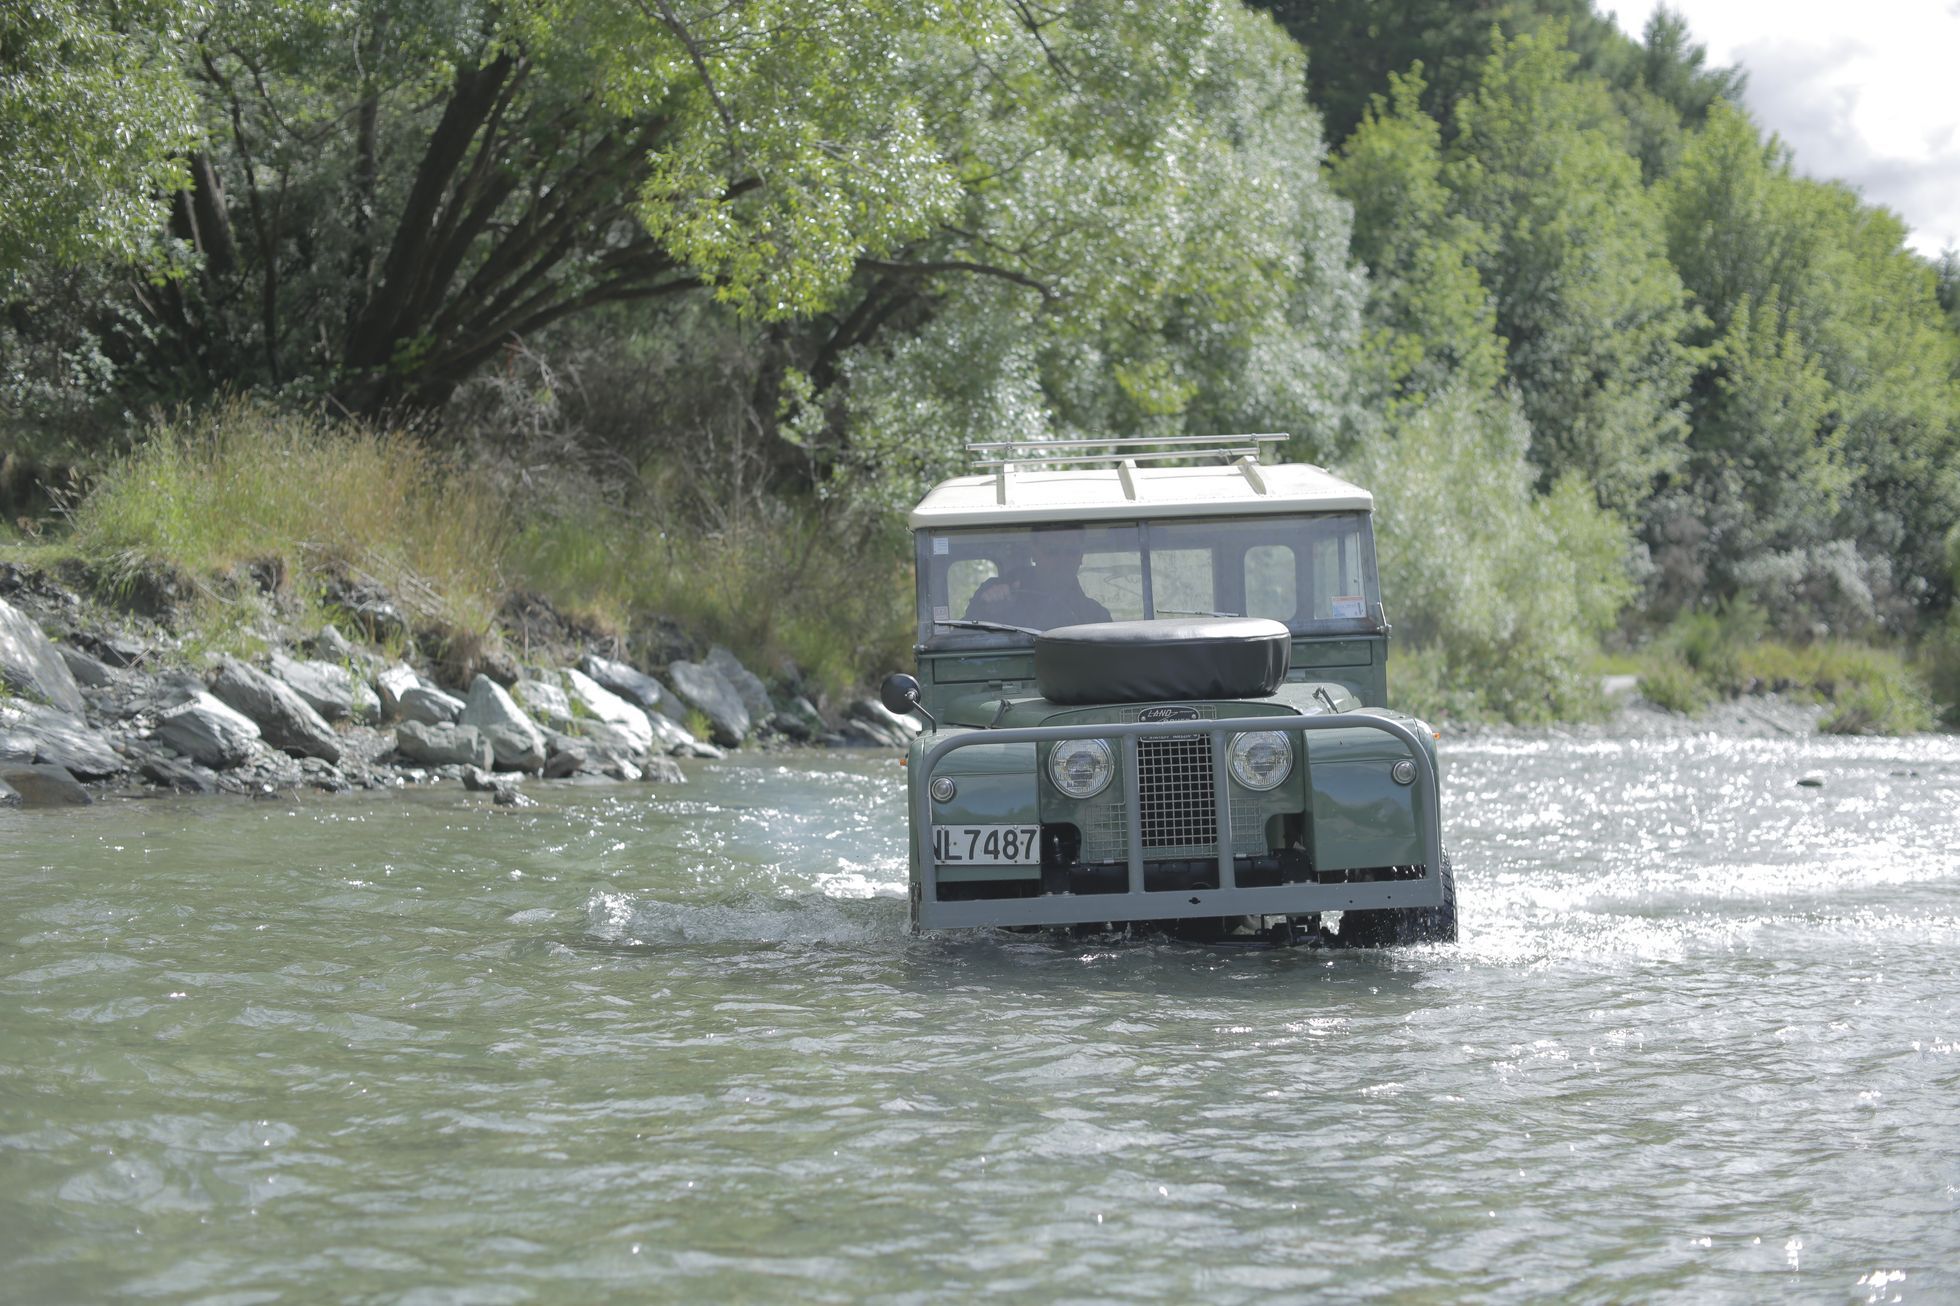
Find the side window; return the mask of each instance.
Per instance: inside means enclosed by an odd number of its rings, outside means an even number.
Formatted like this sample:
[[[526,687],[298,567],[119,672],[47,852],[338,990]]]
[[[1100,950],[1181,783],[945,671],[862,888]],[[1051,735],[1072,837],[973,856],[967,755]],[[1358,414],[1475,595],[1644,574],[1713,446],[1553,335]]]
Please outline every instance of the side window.
[[[1338,535],[1316,539],[1313,544],[1313,617],[1320,619],[1352,619],[1366,616],[1366,602],[1358,533],[1344,532]]]
[[[961,617],[966,611],[980,585],[998,574],[998,568],[990,558],[970,558],[953,561],[947,568],[948,611],[955,618]]]
[[[1269,618],[1290,623],[1298,614],[1296,555],[1291,545],[1269,544],[1250,547],[1244,555],[1244,577],[1246,600],[1246,616]]]
[[[1154,608],[1159,615],[1205,614],[1218,610],[1215,594],[1212,566],[1213,550],[1209,547],[1181,549],[1152,549],[1150,557]]]

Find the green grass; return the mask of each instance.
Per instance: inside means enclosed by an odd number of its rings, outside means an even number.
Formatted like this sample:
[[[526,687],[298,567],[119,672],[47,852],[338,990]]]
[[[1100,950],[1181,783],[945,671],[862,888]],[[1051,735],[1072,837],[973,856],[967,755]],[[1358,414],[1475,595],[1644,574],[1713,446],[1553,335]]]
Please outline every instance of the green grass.
[[[1659,707],[1695,716],[1716,700],[1752,693],[1776,693],[1830,707],[1818,728],[1831,734],[1901,734],[1934,729],[1937,716],[1928,676],[1901,651],[1839,639],[1796,644],[1765,638],[1766,624],[1759,613],[1746,609],[1684,614],[1637,656],[1640,693]]]
[[[281,576],[276,615],[305,630],[336,620],[353,639],[365,637],[325,601],[327,578],[371,581],[389,593],[425,645],[467,653],[497,641],[496,616],[509,594],[523,590],[602,630],[624,635],[663,617],[695,637],[726,644],[765,678],[788,659],[818,688],[841,692],[909,662],[911,586],[906,553],[899,537],[834,521],[821,511],[757,499],[742,514],[717,510],[711,529],[697,525],[702,516],[649,501],[656,476],[627,487],[568,478],[552,493],[514,491],[481,469],[453,464],[410,436],[234,401],[204,413],[154,422],[127,456],[107,464],[61,528],[17,548],[43,565],[79,559],[113,594],[167,573],[195,595],[185,640],[191,654],[260,652],[274,607],[248,576],[250,566],[272,562]]]
[[[765,678],[785,659],[820,688],[835,691],[867,682],[910,662],[912,587],[908,558],[896,541],[853,531],[815,511],[777,506],[759,519],[731,522],[709,531],[647,526],[668,516],[651,508],[639,513],[588,505],[583,511],[534,516],[516,533],[507,556],[508,576],[596,626],[622,632],[633,629],[635,614],[659,613],[709,641],[725,643]]]
[[[406,434],[343,426],[236,400],[198,417],[159,421],[124,460],[111,464],[73,513],[68,547],[107,568],[111,584],[131,585],[148,569],[175,568],[209,593],[223,593],[222,578],[249,564],[276,560],[288,577],[316,578],[334,570],[376,582],[423,620],[461,629],[484,629],[495,612],[503,588],[497,565],[508,529],[502,503],[485,480],[445,466]]]
[[[1515,674],[1493,674],[1482,663],[1467,664],[1444,646],[1397,643],[1391,646],[1387,668],[1389,703],[1396,709],[1436,723],[1484,724],[1499,723],[1526,725],[1604,718],[1608,706],[1599,685],[1600,675],[1588,665],[1566,665],[1534,658],[1530,667]]]

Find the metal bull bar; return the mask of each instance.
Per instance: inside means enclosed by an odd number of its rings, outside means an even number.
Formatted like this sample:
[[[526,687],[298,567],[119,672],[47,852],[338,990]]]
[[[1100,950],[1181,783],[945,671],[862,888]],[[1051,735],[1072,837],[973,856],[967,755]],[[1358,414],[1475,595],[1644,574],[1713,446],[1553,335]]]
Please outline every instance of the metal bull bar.
[[[1203,724],[1191,721],[1085,724],[981,730],[940,738],[924,750],[915,779],[911,828],[920,882],[915,886],[914,923],[920,929],[1001,925],[1056,925],[1095,921],[1151,920],[1200,917],[1301,915],[1351,909],[1434,905],[1440,901],[1441,844],[1437,779],[1433,762],[1418,733],[1400,722],[1365,714],[1348,713],[1314,716],[1234,718]],[[1128,892],[949,901],[941,901],[933,846],[930,783],[939,760],[961,747],[1026,743],[1040,744],[1078,738],[1120,739],[1128,850]],[[1230,736],[1249,730],[1303,732],[1354,728],[1378,730],[1405,744],[1417,771],[1411,794],[1426,872],[1422,880],[1329,884],[1300,883],[1244,888],[1237,886],[1231,834],[1231,782],[1227,758]],[[1165,735],[1205,735],[1210,739],[1218,853],[1217,889],[1146,890],[1137,739]],[[1299,765],[1306,765],[1305,738],[1299,739]]]

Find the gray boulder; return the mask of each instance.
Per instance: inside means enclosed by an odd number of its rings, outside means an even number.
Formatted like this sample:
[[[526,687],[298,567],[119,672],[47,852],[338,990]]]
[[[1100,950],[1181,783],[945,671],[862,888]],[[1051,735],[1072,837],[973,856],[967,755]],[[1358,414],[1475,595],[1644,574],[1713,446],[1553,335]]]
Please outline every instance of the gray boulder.
[[[421,684],[406,688],[398,697],[397,715],[402,720],[432,725],[456,722],[463,711],[464,701],[439,689]]]
[[[866,723],[879,730],[897,746],[902,747],[923,731],[923,724],[910,714],[900,715],[891,711],[876,699],[866,698],[853,702],[846,714],[853,719]]]
[[[785,712],[778,712],[769,719],[768,723],[769,728],[796,742],[807,742],[815,736],[816,732],[809,724],[799,717]]]
[[[384,722],[398,719],[401,715],[400,702],[401,696],[409,690],[418,687],[434,688],[405,663],[397,662],[378,673],[375,678],[375,687],[381,704],[381,718]]]
[[[341,663],[352,663],[361,653],[336,626],[328,624],[309,642],[316,658]]]
[[[559,731],[570,732],[576,728],[572,705],[565,691],[556,685],[539,678],[526,678],[518,681],[511,689],[512,698],[533,718]]]
[[[502,687],[480,673],[473,681],[460,720],[462,724],[474,726],[490,740],[499,768],[541,772],[546,759],[545,740],[537,726],[516,704]]]
[[[0,762],[33,763],[37,746],[34,737],[16,724],[0,725]],[[8,721],[6,705],[0,703],[0,721]]]
[[[136,768],[143,779],[156,786],[184,793],[216,793],[220,786],[219,778],[214,771],[189,759],[172,755],[161,750],[142,757]]]
[[[763,681],[748,669],[725,647],[718,645],[711,647],[706,664],[719,672],[735,689],[752,721],[758,723],[767,721],[774,713],[775,707]]]
[[[625,663],[588,653],[580,663],[584,674],[599,685],[650,713],[657,712],[672,716],[683,713],[685,708],[670,690],[654,677],[639,671]]]
[[[84,652],[65,645],[56,645],[57,652],[78,685],[88,688],[105,688],[117,682],[117,674],[108,665]]]
[[[13,693],[54,707],[77,716],[85,712],[85,703],[73,674],[39,626],[4,600],[0,600],[0,683]]]
[[[19,700],[0,700],[0,756],[19,762],[58,766],[85,778],[101,778],[123,772],[128,764],[105,735],[89,726],[81,717],[50,707]]]
[[[547,760],[542,773],[545,779],[563,779],[590,769],[596,750],[588,741],[556,731],[546,731]]]
[[[269,673],[291,689],[325,720],[331,723],[351,718],[354,713],[356,680],[344,665],[322,660],[297,660],[275,651],[270,657]]]
[[[498,768],[540,774],[548,757],[540,735],[534,725],[527,731],[504,725],[486,725],[479,728],[492,747],[494,764]]]
[[[712,737],[716,743],[729,747],[738,746],[751,730],[751,719],[738,691],[722,673],[710,666],[677,660],[668,669],[676,694],[688,706],[701,712],[710,724]]]
[[[89,805],[94,801],[72,774],[59,765],[6,763],[0,765],[0,789],[14,793],[17,806],[34,807]]]
[[[19,808],[25,804],[21,794],[3,781],[0,781],[0,809],[9,808]]]
[[[635,733],[603,721],[588,719],[580,723],[583,735],[601,753],[614,756],[637,759],[647,755],[650,748],[650,734],[646,732]]]
[[[338,763],[343,749],[332,727],[288,685],[235,659],[225,658],[211,682],[211,693],[223,702],[254,722],[267,743],[295,757],[316,757],[330,763]]]
[[[592,678],[575,669],[566,669],[563,673],[568,697],[576,713],[583,713],[580,724],[589,735],[602,725],[608,734],[625,745],[624,751],[635,756],[647,754],[654,746],[654,730],[645,711],[603,687]]]
[[[397,751],[403,756],[427,766],[460,765],[488,769],[495,763],[491,743],[473,726],[445,723],[432,724],[410,720],[400,722],[396,728]]]
[[[684,755],[699,742],[692,733],[676,721],[658,712],[648,712],[647,719],[653,734],[655,751],[673,755]]]
[[[199,692],[189,700],[164,712],[159,719],[154,735],[156,739],[204,766],[217,770],[225,770],[239,765],[251,755],[253,745],[260,740],[260,730],[254,722],[207,692]]]
[[[142,641],[126,636],[111,633],[93,637],[83,636],[93,654],[112,667],[125,669],[134,668],[149,658],[152,650]]]
[[[649,783],[663,785],[686,784],[686,778],[679,764],[670,757],[656,756],[644,760],[639,764],[642,772],[641,778]]]
[[[486,769],[476,766],[468,766],[462,771],[461,780],[465,789],[472,792],[481,792],[502,793],[513,789],[517,783],[516,778],[509,775],[494,775]]]

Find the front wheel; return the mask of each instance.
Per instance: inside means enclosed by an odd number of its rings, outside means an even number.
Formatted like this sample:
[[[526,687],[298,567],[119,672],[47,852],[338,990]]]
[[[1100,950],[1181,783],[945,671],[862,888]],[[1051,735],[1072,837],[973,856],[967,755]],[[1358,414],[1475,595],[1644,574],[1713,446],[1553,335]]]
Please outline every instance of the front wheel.
[[[1452,863],[1448,853],[1443,853],[1440,872],[1442,900],[1439,906],[1377,909],[1343,912],[1338,938],[1346,947],[1382,947],[1430,943],[1454,943],[1458,941],[1457,897]]]

